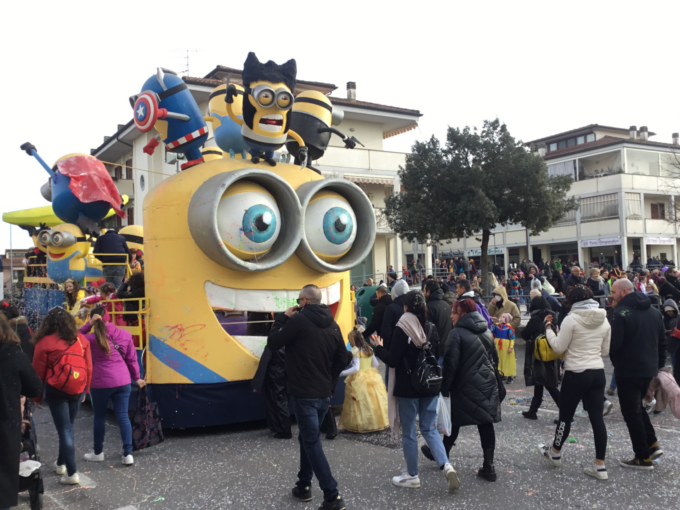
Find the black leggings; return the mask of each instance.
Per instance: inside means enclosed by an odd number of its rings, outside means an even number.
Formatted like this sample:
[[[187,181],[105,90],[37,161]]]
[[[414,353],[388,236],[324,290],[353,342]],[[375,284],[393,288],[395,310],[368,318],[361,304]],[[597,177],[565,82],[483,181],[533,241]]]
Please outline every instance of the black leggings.
[[[556,428],[555,437],[553,445],[556,450],[561,450],[569,435],[571,424],[579,402],[583,399],[589,409],[588,415],[593,430],[596,454],[596,459],[604,461],[607,443],[607,433],[603,417],[603,394],[606,383],[604,368],[594,370],[586,370],[580,373],[566,371],[562,382],[559,407],[559,422]]]
[[[557,405],[560,406],[560,390],[555,387],[539,385],[538,384],[534,386],[534,395],[532,400],[530,406],[529,412],[536,413],[540,406],[543,400],[544,393],[544,389],[547,389],[550,394]]]
[[[486,423],[488,424],[477,425],[481,441],[482,449],[495,449],[495,432],[493,423]],[[452,428],[452,434],[449,436],[444,436],[443,440],[447,455],[447,457],[458,436],[461,428],[454,425]]]

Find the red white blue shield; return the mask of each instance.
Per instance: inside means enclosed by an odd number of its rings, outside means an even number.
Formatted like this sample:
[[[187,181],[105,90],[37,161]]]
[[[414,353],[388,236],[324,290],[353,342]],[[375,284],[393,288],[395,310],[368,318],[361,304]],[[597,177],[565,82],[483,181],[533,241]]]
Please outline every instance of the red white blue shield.
[[[158,116],[158,104],[154,93],[150,92],[144,92],[139,95],[134,105],[134,110],[133,115],[135,126],[142,132],[149,132],[154,126]]]

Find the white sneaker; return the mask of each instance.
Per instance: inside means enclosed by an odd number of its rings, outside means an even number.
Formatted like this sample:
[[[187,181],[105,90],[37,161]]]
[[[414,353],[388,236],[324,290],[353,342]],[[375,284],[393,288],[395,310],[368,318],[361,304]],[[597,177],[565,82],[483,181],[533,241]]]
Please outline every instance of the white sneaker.
[[[399,487],[414,488],[421,488],[420,480],[418,476],[410,476],[407,472],[403,472],[402,475],[398,476],[392,478],[392,484]]]
[[[599,470],[597,465],[591,465],[583,469],[584,473],[597,479],[604,480],[608,480],[608,474],[605,468]]]
[[[443,470],[444,474],[448,482],[448,490],[451,491],[459,489],[461,485],[460,481],[455,470],[450,463],[445,463]]]
[[[613,403],[608,400],[605,400],[604,403],[603,412],[603,416],[607,416],[611,411],[613,407]]]
[[[102,452],[99,454],[94,454],[94,452],[89,452],[91,453],[86,453],[84,456],[85,460],[93,462],[103,462],[105,459],[104,453]]]
[[[75,485],[79,484],[79,476],[77,472],[72,475],[73,476],[69,476],[66,474],[62,475],[60,479],[60,483],[66,485]]]
[[[53,465],[56,474],[59,475],[64,475],[68,472],[65,465],[58,465],[56,460]]]
[[[643,407],[646,413],[651,415],[653,411],[656,404],[656,399],[653,399],[652,401],[648,403],[644,400],[642,402]]]
[[[557,455],[552,452],[552,448],[550,445],[538,444],[538,450],[544,457],[548,459],[553,466],[560,467],[562,464],[561,458],[561,454]]]
[[[134,464],[134,459],[132,455],[131,454],[122,456],[122,464],[125,465],[129,466]]]

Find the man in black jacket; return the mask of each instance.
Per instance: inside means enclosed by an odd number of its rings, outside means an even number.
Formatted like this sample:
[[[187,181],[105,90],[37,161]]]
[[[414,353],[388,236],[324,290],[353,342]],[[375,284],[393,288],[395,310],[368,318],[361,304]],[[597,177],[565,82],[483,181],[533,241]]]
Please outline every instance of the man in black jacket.
[[[429,321],[435,325],[440,340],[438,352],[436,355],[438,359],[444,355],[444,348],[450,332],[452,328],[451,311],[451,305],[444,301],[444,292],[436,281],[428,281],[424,290],[424,294],[426,301]]]
[[[131,262],[132,257],[125,238],[112,229],[107,231],[105,235],[99,237],[96,242],[93,252],[101,262],[105,264],[103,268],[103,273],[107,281],[113,283],[116,287],[120,286],[125,275],[126,264]],[[123,256],[112,256],[109,254],[116,254],[127,255],[127,258]],[[96,255],[104,253],[109,255],[99,256]],[[105,265],[107,264],[122,264],[120,265]]]
[[[667,269],[669,270],[664,275],[666,279],[666,280],[678,290],[680,290],[680,281],[678,278],[678,271],[675,267]]]
[[[665,364],[667,342],[663,320],[660,312],[651,306],[651,301],[646,295],[634,291],[634,286],[629,280],[621,279],[614,283],[612,290],[612,297],[615,308],[610,317],[612,329],[611,336],[610,357],[614,366],[621,411],[629,431],[635,455],[632,459],[618,461],[622,467],[646,470],[654,469],[652,461],[664,453],[658,444],[654,429],[647,414],[642,407],[642,399],[645,395],[652,379]]]
[[[374,307],[371,319],[363,334],[363,338],[369,338],[372,334],[376,333],[380,334],[381,329],[386,310],[392,302],[392,299],[388,292],[386,287],[381,286],[376,289],[377,304]]]
[[[580,284],[583,285],[585,281],[581,275],[581,269],[577,266],[573,266],[571,269],[571,276],[565,279],[564,285],[565,291],[570,287],[573,287]]]
[[[288,392],[293,397],[295,413],[299,429],[300,455],[300,469],[296,486],[292,490],[293,496],[303,501],[311,501],[311,477],[315,474],[325,495],[321,510],[344,510],[345,505],[337,490],[337,483],[333,477],[320,442],[320,426],[329,409],[330,399],[340,373],[352,360],[351,352],[347,351],[339,326],[334,320],[331,310],[321,303],[321,291],[316,285],[307,285],[299,292],[298,306],[288,308],[286,312],[277,316],[267,340],[267,348],[273,351],[286,347],[285,369],[288,380]]]

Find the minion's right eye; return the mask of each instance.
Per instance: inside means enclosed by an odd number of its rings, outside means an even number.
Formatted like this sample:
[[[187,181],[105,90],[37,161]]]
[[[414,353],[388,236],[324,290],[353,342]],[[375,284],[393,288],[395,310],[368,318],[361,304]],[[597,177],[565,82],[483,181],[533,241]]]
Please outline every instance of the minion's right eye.
[[[51,243],[51,232],[49,231],[44,231],[42,232],[41,232],[38,238],[40,244],[44,246],[50,245]]]
[[[263,187],[253,182],[245,181],[239,181],[230,187],[220,201],[217,212],[217,218],[218,228],[223,241],[228,250],[242,260],[249,260],[265,254],[271,248],[278,238],[281,227],[281,215],[274,197]]]
[[[263,106],[269,106],[273,103],[274,97],[271,91],[267,90],[262,90],[264,91],[259,92],[257,96],[257,99],[259,103]]]
[[[57,232],[53,235],[52,240],[52,244],[57,247],[61,245],[64,240],[64,237],[61,233]]]

